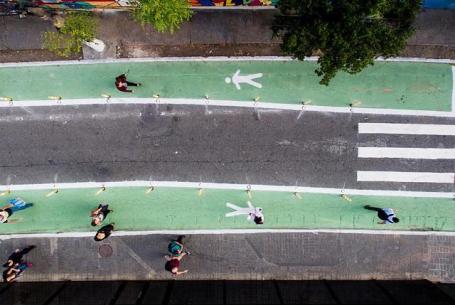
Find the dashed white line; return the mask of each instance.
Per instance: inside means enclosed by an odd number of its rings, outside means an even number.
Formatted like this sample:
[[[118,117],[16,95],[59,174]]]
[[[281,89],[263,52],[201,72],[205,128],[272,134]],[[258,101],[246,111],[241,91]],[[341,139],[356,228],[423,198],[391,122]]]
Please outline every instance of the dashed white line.
[[[116,104],[167,104],[180,105],[201,106],[208,107],[212,106],[249,108],[258,109],[271,109],[296,111],[319,112],[345,113],[356,114],[400,115],[415,116],[444,117],[452,118],[455,117],[455,112],[448,111],[415,110],[393,109],[371,108],[343,107],[329,106],[300,105],[298,104],[274,103],[247,101],[219,100],[194,99],[176,98],[159,98],[159,100],[152,98],[112,98],[108,100],[101,98],[92,98],[90,99],[63,99],[59,101],[51,100],[35,100],[4,102],[0,102],[0,108],[19,107],[34,107],[87,105]]]
[[[455,66],[452,66],[452,84],[453,82],[452,87],[452,112],[455,112]]]
[[[358,147],[358,158],[391,158],[414,159],[455,159],[455,148],[408,148],[386,147]]]
[[[411,124],[389,123],[358,123],[358,134],[396,134],[419,135],[455,135],[455,125],[431,124]]]
[[[357,171],[357,180],[365,182],[399,182],[422,183],[433,183],[454,184],[455,178],[455,173],[444,173],[422,172],[407,172],[385,171]]]
[[[165,230],[143,231],[115,231],[111,238],[126,236],[153,235],[204,235],[239,234],[268,234],[272,233],[276,234],[297,233],[306,233],[317,234],[321,233],[338,234],[357,234],[380,235],[401,235],[424,236],[455,236],[455,232],[445,231],[414,231],[382,229],[374,230],[358,229],[272,229],[212,229],[208,230],[200,229],[184,229],[180,230]],[[93,238],[95,232],[65,232],[61,233],[38,233],[16,234],[6,234],[0,235],[0,240],[19,239],[42,238],[79,238],[84,237]]]
[[[116,182],[84,182],[64,183],[50,184],[52,183],[38,184],[6,185],[0,185],[0,190],[3,191],[39,190],[66,189],[102,188],[103,186],[107,190],[112,187],[139,187],[150,188],[151,186],[156,187],[183,188],[206,189],[264,191],[298,193],[333,194],[336,195],[346,194],[350,195],[373,196],[385,196],[425,198],[454,198],[455,192],[432,192],[410,191],[379,190],[357,189],[331,188],[314,187],[292,186],[288,186],[245,184],[212,183],[208,182],[190,182],[168,181],[118,181]]]

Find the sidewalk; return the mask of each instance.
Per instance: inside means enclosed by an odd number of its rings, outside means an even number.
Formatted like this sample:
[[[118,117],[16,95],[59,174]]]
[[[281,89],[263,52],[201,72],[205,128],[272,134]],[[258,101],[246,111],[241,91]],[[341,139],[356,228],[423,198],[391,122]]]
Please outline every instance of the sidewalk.
[[[342,233],[323,233],[308,232],[302,233],[258,234],[188,235],[185,242],[192,255],[183,259],[181,269],[189,269],[189,273],[179,277],[176,283],[180,280],[263,280],[267,279],[282,280],[369,280],[426,279],[443,282],[455,282],[454,260],[455,236],[450,236]],[[14,249],[33,244],[38,246],[26,256],[27,260],[33,263],[33,267],[26,271],[18,282],[37,281],[50,281],[151,280],[170,280],[175,278],[163,269],[168,241],[176,235],[153,235],[119,236],[115,232],[108,240],[99,243],[94,241],[92,237],[65,237],[6,239],[1,241],[0,256],[5,259]]]
[[[142,27],[131,20],[127,12],[106,12],[99,15],[99,25],[97,37],[106,43],[107,47],[103,54],[96,54],[87,48],[84,49],[84,59],[103,58],[177,56],[249,56],[282,55],[279,48],[279,40],[273,39],[270,27],[275,10],[219,10],[213,11],[205,10],[196,12],[191,21],[182,25],[181,29],[173,35],[156,33],[151,27]],[[46,30],[54,30],[50,21],[45,21],[37,17],[29,16],[24,19],[14,16],[0,17],[0,26],[3,30],[0,34],[0,62],[55,60],[56,57],[41,49],[41,34]],[[400,55],[406,57],[449,58],[455,58],[455,37],[451,34],[455,28],[455,10],[424,10],[418,17],[416,23],[417,32],[409,41],[408,47]]]

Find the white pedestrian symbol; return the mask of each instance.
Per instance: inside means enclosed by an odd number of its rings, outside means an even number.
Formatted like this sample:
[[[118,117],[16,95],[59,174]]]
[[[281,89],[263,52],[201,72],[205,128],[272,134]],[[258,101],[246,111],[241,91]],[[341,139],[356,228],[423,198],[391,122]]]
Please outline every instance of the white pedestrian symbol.
[[[228,84],[232,82],[236,87],[239,90],[241,90],[240,83],[245,83],[253,86],[257,88],[262,88],[262,84],[258,83],[259,82],[254,81],[254,79],[259,78],[263,76],[263,74],[261,73],[246,75],[240,75],[240,70],[237,70],[233,76],[232,77],[226,77],[224,81]]]
[[[250,201],[247,202],[248,207],[244,208],[238,206],[231,203],[226,203],[226,206],[234,210],[234,211],[225,214],[226,217],[229,217],[243,215],[248,215],[247,218],[249,220],[253,220],[258,224],[262,224],[264,220],[263,209],[259,207],[254,207]]]

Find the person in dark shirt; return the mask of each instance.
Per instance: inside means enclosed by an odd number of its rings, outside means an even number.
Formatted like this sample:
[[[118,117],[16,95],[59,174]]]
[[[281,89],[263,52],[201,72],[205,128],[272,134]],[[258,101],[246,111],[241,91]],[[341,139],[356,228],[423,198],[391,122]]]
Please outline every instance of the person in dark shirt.
[[[102,204],[99,204],[98,208],[94,210],[91,212],[92,222],[91,221],[92,226],[96,226],[101,224],[106,218],[109,213],[114,211],[109,209],[109,205],[105,203],[100,203]]]
[[[8,221],[8,219],[13,213],[11,209],[10,208],[0,209],[0,223],[6,223],[10,222],[12,223],[15,221]]]
[[[15,265],[9,268],[3,272],[3,278],[5,282],[11,282],[17,279],[27,268],[32,267],[32,264],[24,261],[23,262],[15,264]]]
[[[95,241],[101,241],[109,237],[114,229],[114,224],[116,223],[113,223],[106,225],[99,229],[94,237]]]
[[[377,212],[377,215],[380,220],[381,218],[381,221],[377,223],[380,224],[392,224],[397,223],[399,222],[399,218],[397,218],[395,214],[395,210],[391,208],[381,208],[373,207],[369,205],[365,205],[364,208],[368,210],[372,210]]]
[[[127,81],[127,79],[126,74],[122,74],[118,76],[117,76],[115,80],[115,85],[118,90],[124,92],[133,93],[133,90],[129,90],[128,87],[129,86],[141,86],[141,83],[136,83]]]
[[[3,266],[6,267],[11,267],[18,263],[21,263],[24,255],[25,255],[35,248],[37,246],[31,245],[21,250],[20,249],[16,249],[9,257],[7,261]]]

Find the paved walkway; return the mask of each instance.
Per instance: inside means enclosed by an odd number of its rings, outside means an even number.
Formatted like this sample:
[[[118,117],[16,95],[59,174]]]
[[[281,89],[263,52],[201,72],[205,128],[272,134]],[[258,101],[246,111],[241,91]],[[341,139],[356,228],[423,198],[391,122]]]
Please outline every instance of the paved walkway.
[[[316,68],[316,62],[227,60],[221,61],[121,62],[105,64],[61,65],[4,67],[0,71],[0,76],[9,82],[0,82],[0,93],[16,100],[38,100],[47,99],[51,96],[60,96],[66,99],[101,98],[102,93],[117,97],[151,97],[157,94],[163,98],[203,99],[206,95],[210,100],[221,100],[250,101],[259,98],[261,102],[296,104],[305,103],[322,106],[354,106],[396,109],[439,110],[450,111],[452,102],[452,67],[448,64],[442,64],[407,62],[379,62],[360,73],[355,75],[340,72],[328,87],[319,85],[319,79],[313,72]],[[133,95],[117,91],[113,85],[114,77],[129,70],[129,80],[143,83],[143,87],[135,88]]]
[[[110,188],[101,193],[98,189],[61,189],[57,194],[46,197],[52,190],[34,191],[18,191],[2,198],[1,202],[6,204],[6,199],[18,196],[29,202],[33,202],[34,206],[23,211],[16,212],[11,218],[19,222],[0,225],[0,233],[24,233],[90,231],[95,230],[90,224],[90,212],[101,202],[107,202],[114,211],[108,217],[106,222],[115,222],[118,230],[185,230],[204,229],[213,230],[241,229],[326,229],[425,230],[436,230],[455,231],[455,209],[450,198],[413,198],[349,195],[350,202],[337,194],[300,193],[296,195],[291,192],[275,192],[253,191],[250,199],[246,191],[208,189],[206,190],[157,187],[152,193],[146,188]],[[234,210],[225,206],[228,201],[246,209],[248,199],[256,206],[263,208],[266,220],[264,225],[259,226],[247,220],[247,215],[228,217],[224,215]],[[401,216],[400,223],[392,225],[379,225],[376,212],[363,209],[364,204],[392,207],[399,210],[396,216]]]
[[[405,279],[428,279],[434,281],[455,282],[454,260],[455,238],[451,236],[354,234],[324,233],[283,233],[277,234],[190,235],[187,239],[186,244],[192,255],[182,260],[182,268],[187,268],[191,271],[179,279],[216,280],[258,280],[263,279],[286,280],[315,280],[319,279],[334,280]],[[106,242],[96,243],[92,237],[78,238],[27,238],[1,240],[0,257],[5,258],[15,249],[31,244],[38,245],[26,258],[35,265],[25,272],[20,281],[97,280],[121,280],[172,279],[171,275],[164,270],[164,257],[166,253],[168,240],[176,237],[167,235],[115,236],[115,232]]]
[[[172,35],[158,33],[149,27],[142,27],[133,22],[127,12],[106,13],[99,16],[98,37],[107,43],[106,51],[102,54],[96,54],[85,48],[84,58],[142,57],[171,56],[212,56],[216,55],[233,56],[258,55],[280,55],[279,40],[273,39],[270,27],[275,10],[258,10],[254,11],[242,10],[218,10],[216,11],[197,11],[191,21],[182,25],[181,30]],[[42,50],[42,43],[40,38],[43,31],[53,29],[51,22],[43,20],[37,17],[29,16],[24,19],[20,19],[16,16],[1,16],[0,21],[1,29],[0,38],[0,62],[48,60],[53,60],[57,58]],[[455,10],[425,10],[420,13],[416,21],[417,32],[409,41],[407,48],[402,52],[401,56],[414,57],[441,58],[455,58],[455,42],[452,33],[455,26],[454,20]],[[128,29],[118,32],[118,28]]]

